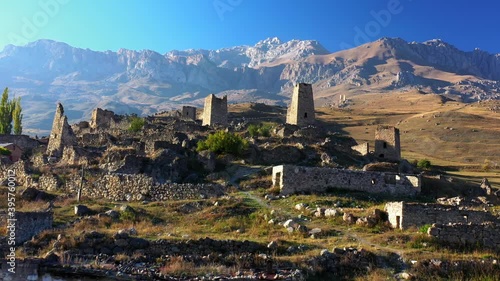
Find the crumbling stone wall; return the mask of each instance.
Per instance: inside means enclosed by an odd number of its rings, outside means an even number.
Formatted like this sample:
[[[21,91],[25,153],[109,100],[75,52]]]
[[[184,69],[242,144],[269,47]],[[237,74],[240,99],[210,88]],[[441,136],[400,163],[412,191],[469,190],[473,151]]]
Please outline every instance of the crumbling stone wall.
[[[212,126],[218,124],[218,125],[227,126],[227,117],[228,113],[227,104],[227,95],[222,98],[217,98],[215,95],[211,94],[205,98],[204,110],[203,115],[203,120],[202,124],[203,126],[207,125]]]
[[[191,106],[184,106],[182,107],[182,111],[181,118],[183,119],[192,120],[196,120],[196,108]]]
[[[426,204],[397,202],[391,202],[386,204],[385,209],[388,214],[388,219],[394,229],[395,228],[405,229],[412,226],[419,227],[428,224],[439,223],[437,224],[460,223],[473,223],[477,224],[488,221],[493,222],[498,220],[490,213],[486,211],[478,211],[452,206],[436,204]]]
[[[0,164],[0,184],[6,182],[9,176],[8,173],[9,170],[13,170],[15,173],[16,185],[19,186],[25,186],[31,182],[29,180],[30,176],[26,173],[28,172],[28,168],[27,164],[23,161],[18,161],[11,165],[8,165]]]
[[[51,229],[53,222],[53,212],[21,212],[17,211],[15,215],[16,223],[16,244],[20,244],[25,242],[29,240],[34,236],[40,233],[45,230]]]
[[[87,156],[87,152],[83,149],[79,147],[75,146],[67,146],[63,148],[62,159],[61,157],[62,162],[66,163],[70,165],[88,165],[89,161],[88,157]]]
[[[224,195],[224,188],[216,184],[185,184],[171,183],[157,184],[151,177],[141,174],[110,174],[102,176],[98,176],[95,180],[85,179],[82,195],[94,198],[103,198],[114,201],[141,201],[147,199],[154,201],[195,199],[217,197]],[[81,177],[75,174],[66,181],[65,189],[70,193],[76,194],[81,183]]]
[[[473,246],[480,245],[484,247],[496,250],[500,250],[500,224],[494,223],[483,223],[479,224],[449,224],[445,225],[441,224],[433,224],[431,228],[428,229],[428,234],[433,237],[447,244],[466,246]]]
[[[57,176],[53,174],[44,174],[39,178],[38,183],[38,187],[41,189],[49,191],[53,191],[57,190],[61,187],[62,183],[61,182]]]
[[[375,132],[375,156],[384,159],[392,161],[397,161],[401,160],[400,134],[399,129],[394,127],[386,126],[378,126]]]
[[[89,124],[91,129],[101,129],[114,128],[120,120],[117,117],[113,111],[105,110],[104,110],[100,108],[97,108],[92,111],[91,119]]]
[[[52,129],[47,147],[46,154],[50,156],[61,157],[63,152],[64,147],[68,146],[72,146],[76,144],[76,138],[72,130],[67,121],[67,118],[64,114],[64,109],[61,103],[58,103],[56,109]]]
[[[352,146],[351,149],[358,152],[363,156],[368,155],[369,153],[369,143],[367,142],[354,146]]]
[[[289,124],[302,126],[312,124],[315,122],[315,112],[312,85],[304,83],[300,83],[296,85],[295,84],[290,105],[288,109],[287,114],[286,123]]]
[[[309,167],[302,167],[289,165],[273,166],[273,185],[280,187],[282,194],[289,194],[305,192],[324,192],[331,188],[335,188],[373,193],[386,193],[394,195],[413,196],[421,192],[421,178],[417,175],[397,174],[393,173],[354,171],[331,168]]]

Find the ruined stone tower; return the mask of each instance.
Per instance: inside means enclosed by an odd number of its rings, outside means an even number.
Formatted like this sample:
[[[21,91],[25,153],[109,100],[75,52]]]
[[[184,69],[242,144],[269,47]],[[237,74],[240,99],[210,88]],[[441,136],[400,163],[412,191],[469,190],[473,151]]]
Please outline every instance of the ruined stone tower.
[[[207,125],[211,126],[216,124],[223,125],[223,126],[227,125],[227,95],[222,98],[218,98],[213,94],[209,94],[205,99],[204,109],[203,114],[203,120],[202,125]]]
[[[182,109],[182,119],[192,120],[196,120],[196,109],[195,107],[187,106],[183,106]]]
[[[109,128],[114,126],[115,125],[115,121],[114,119],[115,115],[113,111],[105,110],[104,110],[100,108],[97,108],[92,111],[92,114],[90,122],[90,127],[94,129],[103,128]]]
[[[389,126],[378,126],[375,132],[375,156],[379,158],[391,161],[397,161],[401,160],[400,136],[399,129]]]
[[[315,113],[313,96],[312,85],[304,83],[300,83],[295,85],[293,93],[291,102],[289,107],[287,113],[286,123],[296,125],[302,126],[312,124],[315,122]]]
[[[68,146],[72,146],[76,144],[76,138],[71,128],[68,123],[67,118],[64,114],[64,110],[62,104],[58,102],[56,109],[52,128],[46,152],[47,155],[57,157],[61,157],[63,152],[64,148]]]

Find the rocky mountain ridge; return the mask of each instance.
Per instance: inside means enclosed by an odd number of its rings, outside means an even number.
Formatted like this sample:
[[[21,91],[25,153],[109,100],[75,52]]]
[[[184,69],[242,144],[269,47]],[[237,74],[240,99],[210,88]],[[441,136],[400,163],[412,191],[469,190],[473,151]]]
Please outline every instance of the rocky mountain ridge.
[[[398,38],[385,38],[348,50],[330,53],[319,42],[312,40],[292,40],[284,43],[277,37],[263,40],[252,46],[239,46],[214,50],[198,50],[172,51],[162,54],[149,50],[137,51],[121,49],[116,52],[109,51],[101,52],[71,47],[67,44],[48,40],[40,40],[21,47],[9,45],[0,54],[0,85],[8,86],[14,94],[23,98],[26,126],[30,133],[36,133],[38,128],[45,132],[50,128],[52,112],[56,101],[64,102],[70,121],[88,118],[91,110],[96,107],[108,108],[118,113],[149,114],[178,107],[182,104],[201,106],[205,96],[210,93],[227,94],[230,102],[263,102],[271,104],[286,104],[291,87],[296,81],[313,83],[318,100],[318,105],[328,104],[335,100],[337,94],[357,94],[363,92],[377,92],[406,91],[413,87],[425,93],[435,93],[468,102],[491,99],[500,99],[500,54],[491,54],[477,49],[471,52],[464,52],[441,40],[432,40],[421,43],[404,41]]]

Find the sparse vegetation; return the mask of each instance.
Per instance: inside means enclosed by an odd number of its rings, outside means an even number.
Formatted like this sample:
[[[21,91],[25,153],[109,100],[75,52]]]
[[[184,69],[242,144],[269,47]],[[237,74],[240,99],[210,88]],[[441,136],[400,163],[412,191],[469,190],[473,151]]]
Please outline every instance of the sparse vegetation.
[[[270,131],[272,127],[268,124],[262,124],[262,123],[258,125],[256,124],[251,124],[249,125],[247,130],[251,137],[257,137],[261,136],[266,137],[270,137]]]
[[[419,169],[428,170],[432,167],[431,162],[427,159],[423,159],[418,161],[417,166]]]
[[[143,127],[145,123],[145,122],[144,118],[141,118],[137,116],[133,116],[131,117],[130,118],[130,125],[128,130],[131,132],[136,132],[140,131]]]
[[[223,131],[219,131],[215,133],[210,135],[209,135],[207,139],[203,141],[199,141],[197,145],[197,151],[201,151],[208,150],[213,152],[217,154],[231,154],[237,156],[241,155],[248,147],[248,142],[240,136],[236,134],[228,132]]]
[[[11,151],[3,147],[0,147],[0,155],[4,155],[7,156],[11,155]]]

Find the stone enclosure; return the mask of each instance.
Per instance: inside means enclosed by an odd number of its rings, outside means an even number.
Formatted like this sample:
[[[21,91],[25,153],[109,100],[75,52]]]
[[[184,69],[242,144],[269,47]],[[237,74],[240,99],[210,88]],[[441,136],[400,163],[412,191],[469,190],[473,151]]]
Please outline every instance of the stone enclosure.
[[[29,240],[34,236],[45,230],[52,229],[53,219],[53,212],[21,212],[17,211],[15,215],[16,223],[16,241],[15,239],[17,245],[21,244]]]
[[[272,177],[273,185],[280,187],[281,194],[308,193],[321,193],[333,188],[372,193],[385,193],[400,196],[414,196],[421,192],[421,178],[417,175],[398,174],[381,172],[370,172],[346,170],[331,168],[307,167],[302,167],[290,165],[282,165],[273,167]]]
[[[470,223],[475,224],[480,224],[484,222],[496,222],[497,218],[488,212],[484,211],[469,210],[455,206],[451,206],[436,204],[425,204],[398,202],[391,202],[386,204],[385,209],[388,214],[388,220],[393,228],[406,229],[410,227],[419,227],[427,224],[431,224],[435,223],[440,224],[459,223],[466,224]]]

